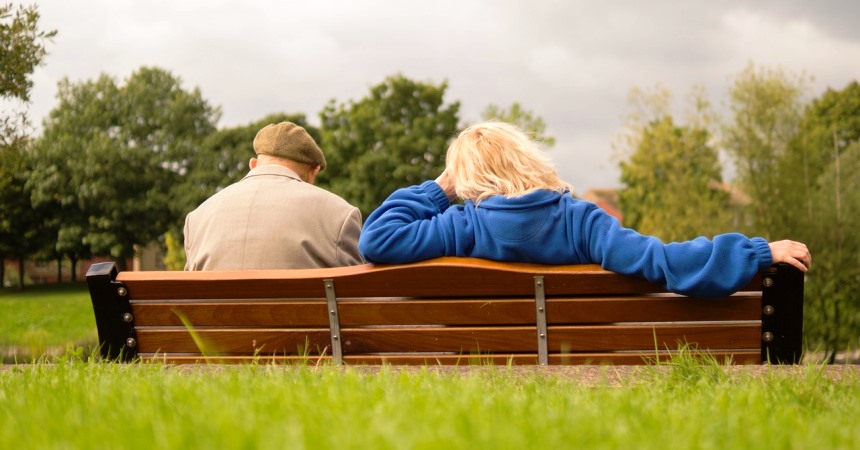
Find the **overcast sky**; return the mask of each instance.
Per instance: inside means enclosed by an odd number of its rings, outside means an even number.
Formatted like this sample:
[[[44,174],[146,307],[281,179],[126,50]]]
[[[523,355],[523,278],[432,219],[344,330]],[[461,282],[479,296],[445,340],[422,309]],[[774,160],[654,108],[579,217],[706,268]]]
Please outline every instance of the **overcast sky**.
[[[604,1],[521,0],[349,1],[85,0],[38,0],[42,28],[59,30],[43,66],[37,69],[30,116],[38,124],[54,105],[58,80],[85,81],[105,72],[121,81],[143,65],[163,67],[182,79],[185,88],[199,87],[205,98],[222,109],[221,126],[243,125],[273,112],[304,113],[317,125],[317,114],[330,98],[342,102],[360,99],[387,76],[398,73],[419,81],[448,82],[447,102],[461,101],[461,121],[475,121],[489,102],[506,107],[516,101],[543,118],[557,142],[550,152],[562,176],[581,193],[590,188],[619,186],[619,173],[612,145],[628,112],[627,93],[634,87],[649,89],[660,83],[672,91],[678,111],[684,110],[683,97],[695,85],[705,86],[714,105],[726,105],[728,84],[749,62],[813,76],[811,96],[829,87],[840,89],[860,76],[860,2],[855,0],[719,1]]]

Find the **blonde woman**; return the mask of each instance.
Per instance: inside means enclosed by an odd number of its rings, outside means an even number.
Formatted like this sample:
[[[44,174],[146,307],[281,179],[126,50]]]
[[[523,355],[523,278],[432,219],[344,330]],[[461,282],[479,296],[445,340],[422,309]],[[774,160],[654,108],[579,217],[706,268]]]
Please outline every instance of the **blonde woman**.
[[[559,178],[542,151],[518,128],[504,123],[486,122],[473,125],[462,131],[448,149],[445,171],[435,180],[397,190],[367,219],[359,241],[359,250],[367,261],[378,263],[405,263],[445,256],[477,257],[494,260],[549,264],[596,263],[609,270],[624,274],[642,276],[674,292],[697,295],[725,295],[740,289],[760,270],[779,262],[789,263],[805,272],[811,264],[811,256],[805,244],[791,241],[768,242],[762,238],[751,238],[735,233],[720,235],[711,240],[702,237],[686,242],[665,244],[658,239],[621,226],[617,220],[592,203],[579,200],[570,195],[570,186]],[[451,205],[457,197],[464,201],[464,205]]]

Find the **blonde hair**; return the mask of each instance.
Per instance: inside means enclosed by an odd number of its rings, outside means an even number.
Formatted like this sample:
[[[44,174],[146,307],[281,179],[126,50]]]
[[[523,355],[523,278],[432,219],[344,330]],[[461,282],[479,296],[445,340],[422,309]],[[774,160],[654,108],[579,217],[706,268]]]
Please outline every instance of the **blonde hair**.
[[[559,178],[549,159],[525,133],[515,126],[501,122],[490,121],[475,124],[462,131],[449,147],[446,158],[446,169],[451,177],[458,197],[465,200],[471,200],[477,203],[491,196],[498,195],[513,197],[544,189],[562,192],[572,189],[570,185]]]

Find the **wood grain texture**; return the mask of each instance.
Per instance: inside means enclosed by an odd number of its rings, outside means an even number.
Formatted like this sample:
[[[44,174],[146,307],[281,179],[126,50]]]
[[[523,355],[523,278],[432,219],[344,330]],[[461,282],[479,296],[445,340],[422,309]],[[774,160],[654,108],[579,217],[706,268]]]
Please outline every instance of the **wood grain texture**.
[[[755,324],[713,324],[709,325],[635,325],[613,326],[550,326],[548,333],[549,351],[565,353],[586,351],[597,352],[638,350],[642,351],[673,350],[685,345],[695,349],[742,349],[751,350],[760,349],[760,327]],[[344,355],[393,352],[444,352],[457,354],[482,353],[508,353],[537,352],[537,335],[535,326],[519,326],[495,327],[472,327],[342,328],[340,338]],[[222,354],[278,354],[285,355],[318,354],[330,352],[330,335],[328,329],[295,329],[247,328],[227,329],[198,328],[191,332],[183,328],[142,328],[137,331],[140,352],[154,352],[173,353],[196,352]]]
[[[205,326],[218,326],[239,327],[244,326],[267,327],[328,327],[329,323],[328,310],[324,301],[320,300],[315,302],[289,301],[279,302],[242,301],[220,302],[198,302],[194,303],[162,301],[147,303],[132,303],[131,307],[136,326],[184,326],[183,317],[194,327]]]
[[[330,353],[331,340],[329,329],[220,329],[216,330],[198,329],[194,330],[194,335],[184,328],[164,329],[154,329],[146,328],[137,330],[138,346],[140,353],[197,353],[253,355],[264,354],[296,355]]]
[[[586,326],[582,327],[564,326],[549,327],[549,338],[548,345],[551,351],[564,352],[630,350],[673,350],[685,345],[692,349],[712,349],[716,350],[735,349],[745,349],[750,350],[761,349],[760,323],[739,323],[737,324],[709,324],[705,325],[689,324],[672,324],[624,326]]]
[[[549,324],[592,324],[625,322],[684,321],[731,321],[760,319],[761,297],[754,292],[725,298],[697,299],[674,295],[576,298],[547,299],[547,319]],[[473,325],[478,324],[495,325],[534,324],[536,320],[534,298],[516,299],[489,298],[477,300],[419,299],[378,300],[372,299],[339,301],[338,307],[341,326],[392,325]],[[324,301],[250,301],[218,302],[171,302],[165,301],[131,302],[136,324],[140,326],[163,325],[182,326],[182,316],[195,326],[237,326],[282,327],[327,326],[329,318],[328,309]]]
[[[338,297],[452,297],[515,296],[534,295],[534,276],[544,276],[547,296],[568,295],[604,295],[665,292],[663,288],[636,277],[622,275],[607,271],[595,265],[568,265],[550,266],[514,263],[505,263],[476,259],[445,257],[413,264],[399,265],[364,265],[325,269],[237,271],[188,272],[172,271],[121,272],[116,279],[126,285],[133,299],[215,299],[258,298],[325,298],[323,279],[333,279]],[[749,288],[753,290],[761,290],[754,279]]]

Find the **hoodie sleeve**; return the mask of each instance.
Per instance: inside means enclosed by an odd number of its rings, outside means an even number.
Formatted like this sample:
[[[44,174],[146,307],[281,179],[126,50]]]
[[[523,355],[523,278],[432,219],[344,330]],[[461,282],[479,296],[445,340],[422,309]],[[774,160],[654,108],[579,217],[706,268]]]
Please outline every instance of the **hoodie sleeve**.
[[[419,185],[397,190],[377,209],[368,217],[359,240],[359,250],[367,262],[396,264],[411,262],[455,254],[452,217],[444,217],[451,204],[442,190],[435,181],[427,181]]]
[[[712,240],[701,237],[689,241],[664,244],[657,237],[643,235],[631,229],[623,228],[615,218],[596,208],[587,213],[582,230],[582,238],[591,260],[609,270],[624,274],[642,276],[652,282],[661,284],[669,291],[688,295],[705,296],[717,296],[731,294],[744,287],[758,271],[772,266],[772,256],[767,241],[761,237],[750,238],[738,233],[717,235]]]

